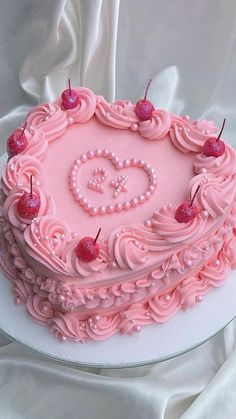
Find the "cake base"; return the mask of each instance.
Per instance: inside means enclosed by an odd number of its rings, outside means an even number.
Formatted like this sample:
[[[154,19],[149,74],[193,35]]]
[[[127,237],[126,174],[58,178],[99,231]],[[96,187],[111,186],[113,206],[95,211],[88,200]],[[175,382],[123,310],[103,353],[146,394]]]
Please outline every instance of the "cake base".
[[[85,344],[70,342],[59,342],[51,335],[46,327],[37,324],[28,317],[24,305],[20,306],[15,305],[13,296],[10,291],[11,283],[0,271],[0,330],[7,336],[44,356],[68,363],[75,364],[79,366],[105,368],[119,368],[141,366],[166,360],[175,357],[196,347],[216,334],[230,322],[236,315],[236,305],[235,301],[236,289],[236,273],[232,271],[223,286],[214,290],[205,296],[203,301],[186,311],[179,311],[172,319],[165,323],[146,326],[141,333],[130,336],[124,336],[116,335],[109,339],[99,342],[89,342]]]

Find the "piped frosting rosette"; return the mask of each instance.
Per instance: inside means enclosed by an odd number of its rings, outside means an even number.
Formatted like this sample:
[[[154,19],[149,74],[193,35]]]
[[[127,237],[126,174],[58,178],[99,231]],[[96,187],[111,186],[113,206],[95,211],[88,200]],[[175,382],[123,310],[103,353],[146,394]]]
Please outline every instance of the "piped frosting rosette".
[[[201,151],[205,141],[209,138],[209,134],[207,134],[205,130],[201,130],[197,125],[193,125],[187,121],[182,118],[178,118],[173,115],[171,124],[170,133],[170,137],[173,143],[178,149],[184,153],[193,152],[197,153]]]
[[[28,225],[32,223],[31,219],[22,218],[19,214],[17,209],[17,205],[19,200],[22,196],[24,192],[29,192],[29,188],[23,187],[21,188],[15,188],[8,196],[4,203],[3,209],[3,213],[5,217],[14,227],[18,228],[23,231],[26,227]],[[40,217],[46,215],[51,214],[55,214],[55,205],[53,200],[50,196],[46,195],[44,191],[36,186],[34,186],[34,191],[38,196],[40,200],[40,207],[38,216]]]
[[[96,106],[96,97],[94,93],[90,90],[87,88],[81,88],[77,89],[72,90],[76,91],[78,95],[80,100],[78,105],[75,108],[71,109],[66,109],[64,110],[67,116],[68,122],[70,124],[74,122],[80,123],[84,123],[86,122],[94,115]],[[56,103],[60,104],[61,107],[61,97]]]
[[[207,174],[207,172],[215,176],[230,176],[236,173],[236,158],[235,151],[229,145],[225,150],[224,154],[218,157],[211,156],[207,157],[202,154],[198,154],[195,159],[194,164],[195,173],[199,174],[203,173]]]
[[[67,114],[61,108],[57,103],[49,104],[48,102],[43,104],[36,107],[28,114],[27,119],[27,123],[32,131],[33,132],[38,129],[42,130],[44,132],[46,140],[49,142],[56,139],[63,134],[68,124],[67,118]]]
[[[219,255],[206,264],[200,273],[200,278],[204,281],[203,283],[209,285],[207,286],[217,287],[221,286],[229,272],[231,268],[231,264],[226,254],[222,251],[223,252],[219,252]]]
[[[24,237],[28,250],[29,255],[50,269],[52,272],[67,275],[71,275],[70,269],[68,267],[66,261],[62,259],[67,243],[70,239],[70,232],[66,224],[60,220],[50,215],[47,215],[43,217],[39,217],[27,227],[24,233]]]
[[[128,268],[134,270],[140,266],[147,262],[148,249],[148,245],[146,243],[146,237],[147,231],[144,227],[140,226],[136,226],[135,229],[131,226],[127,226],[123,231],[119,232],[116,230],[111,233],[108,243],[109,254],[110,254],[112,259],[116,261],[119,267],[123,269],[127,269]]]
[[[32,156],[26,155],[19,155],[12,158],[4,167],[2,172],[1,185],[4,192],[7,195],[14,189],[18,187],[28,186],[29,188],[30,182],[30,176],[32,175],[34,184],[42,186],[44,179],[44,172],[43,168],[38,159]]]
[[[45,298],[39,295],[35,294],[34,295],[27,298],[26,303],[26,307],[29,314],[32,318],[41,324],[47,324],[49,319],[53,317],[54,311],[50,302]]]
[[[152,115],[152,116],[149,120],[145,121],[140,121],[139,124],[139,131],[141,136],[149,140],[160,140],[165,136],[166,136],[170,129],[171,123],[171,119],[169,113],[163,110],[155,110]]]
[[[156,296],[153,298],[149,300],[149,304],[150,312],[151,316],[156,322],[161,323],[166,321],[173,316],[173,314],[177,312],[179,308],[179,294],[174,290],[171,294]]]
[[[104,98],[98,99],[95,113],[98,120],[104,124],[110,126],[114,128],[123,129],[131,128],[132,124],[138,123],[138,119],[134,111],[134,105],[128,100],[123,100],[117,101],[111,104],[107,102]]]
[[[195,201],[199,208],[204,209],[210,216],[214,218],[225,213],[229,205],[235,197],[235,184],[232,180],[232,177],[226,177],[222,176],[218,177],[213,177],[209,174],[208,176],[198,175],[193,178],[190,183],[191,192],[193,195],[199,183],[202,186],[197,194]]]
[[[36,157],[40,162],[41,161],[43,160],[46,154],[48,146],[48,142],[45,138],[45,133],[39,129],[35,131],[33,135],[28,142],[28,144],[25,150],[24,149],[24,154],[25,154]]]
[[[79,322],[73,314],[69,313],[62,313],[58,312],[56,316],[55,316],[48,320],[49,330],[60,340],[65,340],[76,341],[87,342],[88,338],[85,327],[85,322]]]
[[[188,223],[179,223],[175,218],[175,209],[169,206],[165,206],[158,211],[154,213],[151,220],[152,224],[152,228],[156,235],[155,249],[158,251],[170,249],[173,249],[173,245],[186,244],[191,243],[194,236],[194,240],[203,233],[206,225],[206,220],[200,212],[193,220]]]
[[[76,255],[75,249],[78,244],[79,238],[75,238],[77,239],[70,241],[64,250],[63,255],[63,259],[66,260],[67,265],[71,271],[72,275],[78,275],[81,277],[86,277],[92,274],[92,273],[101,272],[107,268],[108,264],[108,257],[107,246],[106,242],[100,240],[98,241],[99,245],[99,255],[93,262],[86,263],[80,260]]]

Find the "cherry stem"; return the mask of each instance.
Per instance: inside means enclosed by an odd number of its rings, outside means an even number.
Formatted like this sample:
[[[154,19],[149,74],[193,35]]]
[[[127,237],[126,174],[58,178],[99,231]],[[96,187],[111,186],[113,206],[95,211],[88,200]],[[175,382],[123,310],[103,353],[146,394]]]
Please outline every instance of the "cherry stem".
[[[147,95],[149,87],[152,81],[152,79],[150,79],[148,83],[145,91],[144,100],[146,100]]]
[[[21,138],[25,131],[27,125],[27,121],[26,121],[23,127],[23,129],[20,135],[19,140]]]
[[[194,194],[192,200],[191,198],[190,206],[192,206],[196,196],[199,190],[201,185],[199,184]]]
[[[30,175],[30,195],[32,199],[33,193],[33,175]]]
[[[224,118],[221,129],[218,135],[217,139],[219,140],[224,129],[225,123],[226,123],[226,119]]]
[[[70,92],[71,94],[71,82],[70,78],[68,78],[68,83]]]
[[[95,238],[93,243],[95,244],[97,241],[101,231],[101,228],[99,228],[98,232]]]

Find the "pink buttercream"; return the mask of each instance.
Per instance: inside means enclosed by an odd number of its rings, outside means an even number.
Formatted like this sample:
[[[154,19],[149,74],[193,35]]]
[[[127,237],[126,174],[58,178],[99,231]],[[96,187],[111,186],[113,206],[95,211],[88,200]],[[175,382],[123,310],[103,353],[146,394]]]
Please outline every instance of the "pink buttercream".
[[[34,184],[42,186],[45,176],[44,170],[42,166],[38,160],[34,156],[24,155],[19,155],[10,159],[3,169],[2,174],[1,183],[3,191],[7,195],[13,190],[17,187],[25,187],[30,185],[30,176],[32,175]]]
[[[26,120],[28,125],[33,132],[39,129],[45,133],[45,139],[49,142],[57,138],[63,134],[68,124],[66,112],[64,112],[58,104],[54,103],[54,104],[45,103],[34,108],[29,113]]]
[[[67,115],[68,123],[70,124],[76,122],[80,123],[84,123],[88,121],[93,115],[95,111],[96,105],[96,97],[94,93],[90,90],[86,88],[81,88],[77,89],[72,89],[76,91],[78,95],[80,100],[79,105],[72,109],[66,109],[65,111]],[[59,100],[54,103],[56,103],[61,105],[61,99],[59,99]]]

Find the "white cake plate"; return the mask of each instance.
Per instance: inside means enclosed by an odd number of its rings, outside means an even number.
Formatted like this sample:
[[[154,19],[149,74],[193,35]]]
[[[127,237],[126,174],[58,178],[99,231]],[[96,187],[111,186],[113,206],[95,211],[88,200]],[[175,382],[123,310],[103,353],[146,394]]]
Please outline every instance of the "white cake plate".
[[[236,272],[232,271],[222,287],[213,290],[205,296],[202,302],[187,310],[178,312],[171,320],[163,324],[156,324],[143,327],[141,333],[130,336],[117,335],[104,341],[98,342],[89,342],[84,344],[71,342],[61,342],[49,333],[47,327],[39,325],[28,317],[25,305],[15,306],[13,295],[10,291],[11,283],[0,271],[0,330],[8,337],[23,344],[28,348],[37,352],[44,356],[68,363],[76,364],[80,366],[104,368],[119,368],[141,366],[166,360],[186,352],[198,346],[212,337],[225,327],[236,315]],[[6,160],[6,155],[0,159],[0,171]]]

